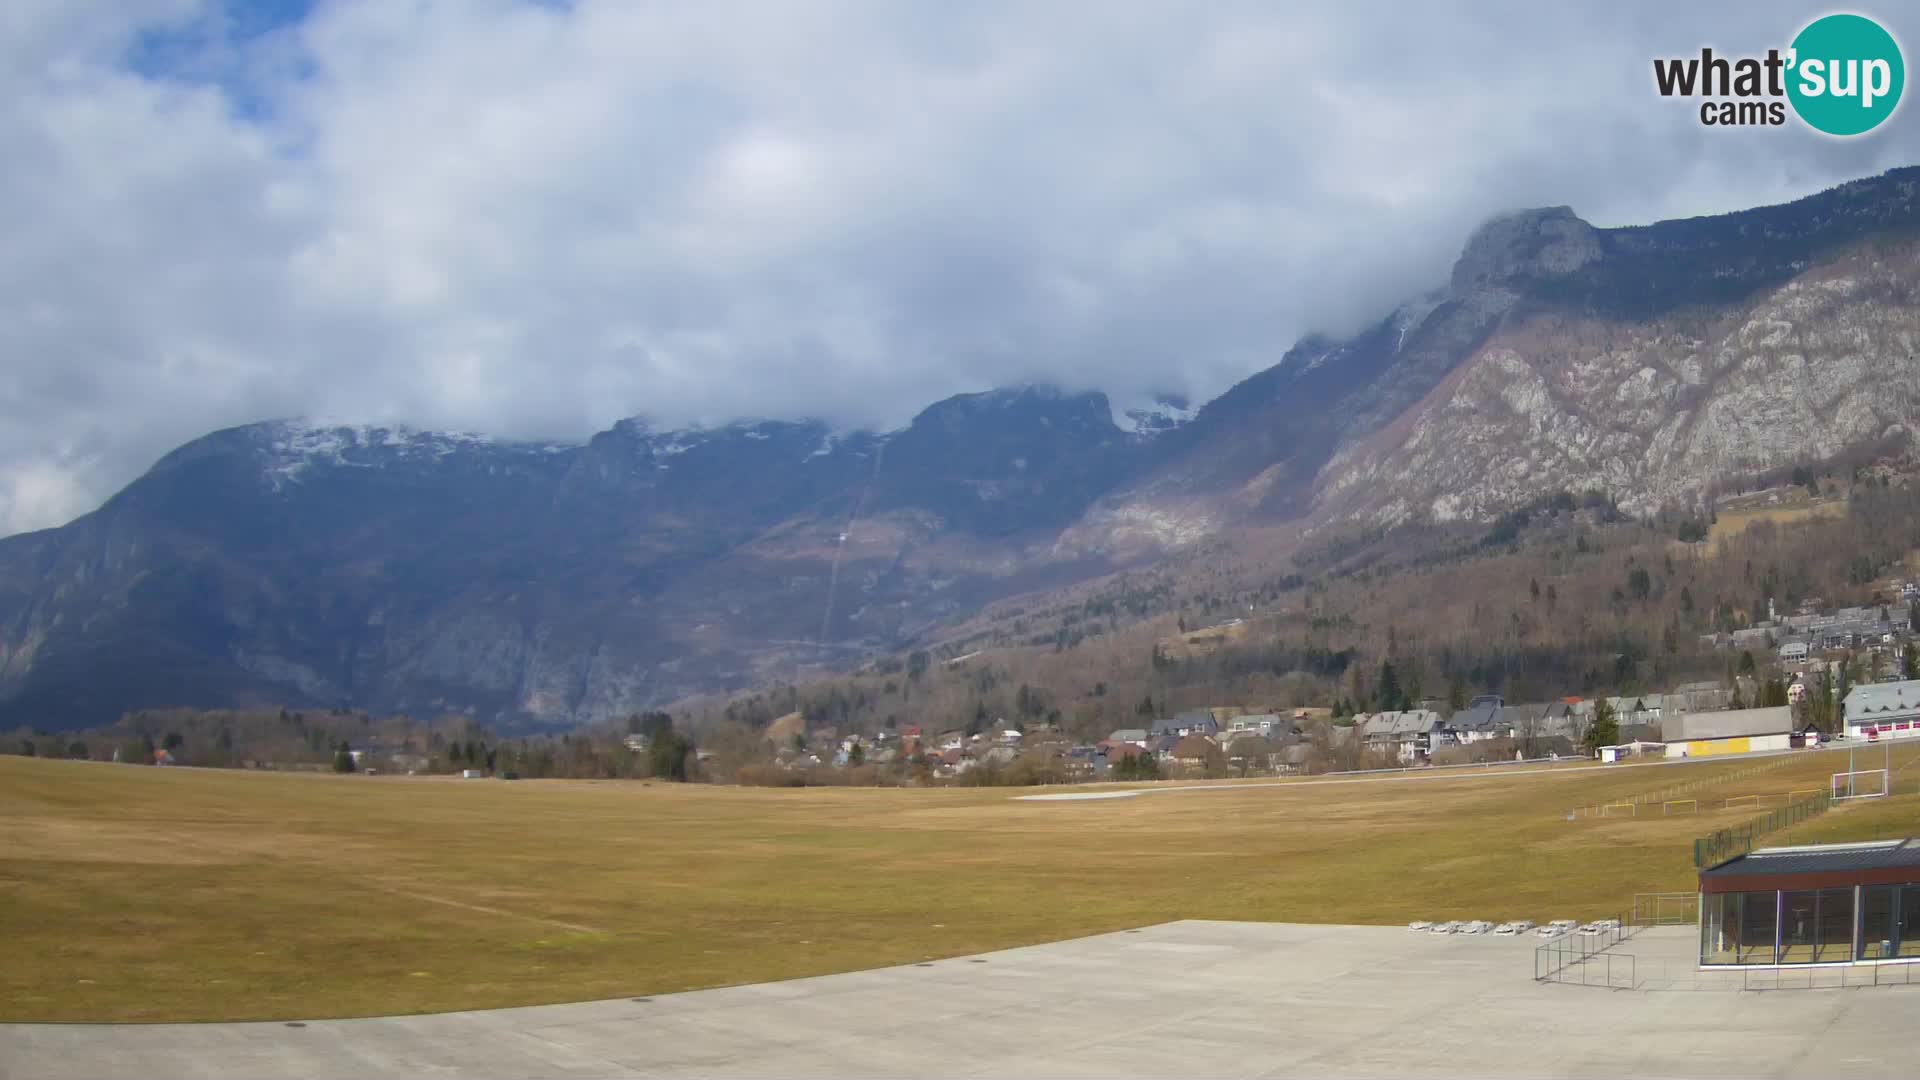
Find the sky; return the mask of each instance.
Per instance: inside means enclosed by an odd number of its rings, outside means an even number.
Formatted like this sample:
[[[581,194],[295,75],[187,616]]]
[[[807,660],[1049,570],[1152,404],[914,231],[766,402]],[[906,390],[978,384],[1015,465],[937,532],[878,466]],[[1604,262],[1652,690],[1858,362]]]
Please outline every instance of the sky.
[[[60,524],[90,510],[176,445],[221,427],[298,414],[549,439],[581,438],[633,414],[665,426],[774,416],[889,429],[943,396],[1031,380],[1108,392],[1123,407],[1167,392],[1202,401],[1275,362],[1303,332],[1348,332],[1439,282],[1474,224],[1507,208],[1566,204],[1597,225],[1629,224],[1778,202],[1920,159],[1920,122],[1910,104],[1872,135],[1838,141],[1795,129],[1714,129],[1653,91],[1652,58],[1716,50],[1759,54],[1826,9],[1791,3],[1448,4],[934,0],[543,0],[6,0],[0,27],[0,535]],[[1920,18],[1892,5],[1873,14],[1904,40],[1920,40]]]

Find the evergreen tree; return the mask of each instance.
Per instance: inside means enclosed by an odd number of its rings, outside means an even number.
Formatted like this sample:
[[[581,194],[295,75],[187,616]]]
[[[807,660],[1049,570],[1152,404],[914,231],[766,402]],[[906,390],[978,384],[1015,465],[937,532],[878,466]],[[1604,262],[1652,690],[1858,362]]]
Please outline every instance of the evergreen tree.
[[[693,754],[693,743],[684,735],[669,728],[655,735],[649,747],[649,757],[653,775],[657,778],[683,782],[689,779],[689,760]]]
[[[1376,696],[1377,711],[1402,711],[1406,706],[1406,701],[1393,663],[1389,660],[1382,663]]]
[[[1589,754],[1597,754],[1599,747],[1617,744],[1620,736],[1619,728],[1614,708],[1609,700],[1603,697],[1596,700],[1592,721],[1588,728],[1584,741],[1585,748]]]

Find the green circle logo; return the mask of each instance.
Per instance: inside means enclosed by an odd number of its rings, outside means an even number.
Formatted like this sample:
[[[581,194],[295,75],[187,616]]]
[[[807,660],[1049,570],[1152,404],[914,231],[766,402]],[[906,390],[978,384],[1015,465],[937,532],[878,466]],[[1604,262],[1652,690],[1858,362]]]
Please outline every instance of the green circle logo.
[[[1904,61],[1896,40],[1872,19],[1853,14],[1834,14],[1819,18],[1802,29],[1792,42],[1788,95],[1795,112],[1809,125],[1826,134],[1845,137],[1862,134],[1877,127],[1896,110],[1904,85]]]

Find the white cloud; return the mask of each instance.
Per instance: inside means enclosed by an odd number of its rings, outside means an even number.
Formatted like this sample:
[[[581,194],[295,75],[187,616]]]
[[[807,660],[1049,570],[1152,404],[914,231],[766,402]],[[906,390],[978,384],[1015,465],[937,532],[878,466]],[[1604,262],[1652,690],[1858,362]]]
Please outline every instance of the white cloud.
[[[1650,59],[1700,47],[1761,49],[1796,29],[1806,12],[1784,1],[1729,17],[1663,4],[1410,10],[1346,3],[1289,11],[1267,4],[622,3],[368,2],[324,5],[301,23],[258,35],[210,1],[148,5],[12,0],[0,21],[0,531],[55,524],[96,503],[171,446],[214,427],[301,412],[533,435],[581,435],[634,412],[674,421],[807,413],[844,423],[897,424],[940,395],[1027,378],[1052,378],[1132,397],[1167,389],[1203,397],[1274,361],[1301,331],[1349,326],[1440,277],[1468,227],[1494,209],[1564,202],[1603,224],[1772,202],[1912,159],[1914,125],[1848,144],[1780,132],[1709,132],[1650,90]],[[170,48],[144,56],[157,28]]]

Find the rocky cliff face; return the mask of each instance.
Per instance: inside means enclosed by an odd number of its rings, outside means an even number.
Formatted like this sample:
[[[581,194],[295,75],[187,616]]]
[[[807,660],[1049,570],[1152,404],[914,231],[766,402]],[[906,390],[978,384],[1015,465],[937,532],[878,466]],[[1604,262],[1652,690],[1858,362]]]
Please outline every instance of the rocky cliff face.
[[[1495,331],[1462,355],[1458,368],[1391,423],[1348,440],[1315,477],[1315,510],[1324,521],[1353,516],[1379,524],[1489,516],[1540,494],[1560,490],[1605,489],[1632,512],[1699,501],[1717,480],[1878,444],[1890,451],[1911,445],[1917,427],[1915,335],[1920,329],[1920,301],[1912,285],[1920,243],[1920,170],[1909,169],[1854,183],[1781,207],[1617,230],[1591,230],[1560,209],[1531,215],[1546,226],[1535,239],[1514,236],[1510,218],[1481,230],[1453,279],[1517,282],[1518,294]],[[1539,256],[1534,270],[1503,274],[1515,256]]]
[[[1563,207],[1502,215],[1479,228],[1467,244],[1446,286],[1409,301],[1360,334],[1340,342],[1313,335],[1292,347],[1275,367],[1245,380],[1211,403],[1158,447],[1164,459],[1138,484],[1097,507],[1094,520],[1123,528],[1154,521],[1157,536],[1180,536],[1213,529],[1242,517],[1301,517],[1315,513],[1328,464],[1364,438],[1394,422],[1429,393],[1541,289],[1561,288],[1603,257],[1599,233]]]
[[[381,427],[267,423],[215,433],[179,449],[97,511],[61,529],[0,540],[0,727],[95,724],[136,706],[339,703],[421,713],[461,711],[504,724],[563,724],[604,718],[688,694],[794,679],[924,641],[931,630],[1001,596],[1078,581],[1253,522],[1401,522],[1488,516],[1552,490],[1604,488],[1631,510],[1696,499],[1717,478],[1876,444],[1910,446],[1920,421],[1920,170],[1901,170],[1775,208],[1626,229],[1595,229],[1563,207],[1504,215],[1475,231],[1448,281],[1344,341],[1314,335],[1197,412],[1176,401],[1115,414],[1105,397],[1026,386],[938,402],[899,432],[835,432],[815,422],[762,421],[680,432],[628,420],[580,445],[529,444]]]
[[[1575,215],[1570,207],[1561,207],[1515,212],[1494,217],[1475,231],[1453,269],[1450,284],[1455,293],[1463,294],[1482,287],[1524,287],[1527,283],[1565,277],[1603,258],[1598,231]]]
[[[1920,299],[1913,284],[1920,269],[1920,241],[1873,245],[1817,267],[1736,307],[1627,323],[1541,312],[1502,328],[1452,377],[1391,429],[1341,451],[1321,474],[1322,512],[1393,524],[1413,518],[1484,518],[1547,491],[1600,489],[1616,494],[1625,510],[1647,513],[1665,504],[1696,505],[1718,479],[1823,458],[1869,444],[1910,445],[1920,422]]]

